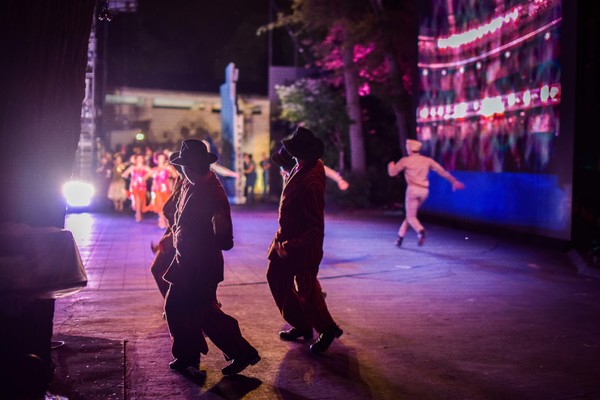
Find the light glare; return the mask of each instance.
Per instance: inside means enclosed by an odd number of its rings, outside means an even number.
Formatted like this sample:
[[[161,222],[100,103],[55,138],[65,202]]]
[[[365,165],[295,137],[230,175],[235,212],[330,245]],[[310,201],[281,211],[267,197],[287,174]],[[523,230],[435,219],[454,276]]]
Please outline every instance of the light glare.
[[[85,182],[77,181],[71,181],[66,183],[63,187],[63,194],[67,203],[71,207],[86,207],[90,205],[95,191],[93,185]]]

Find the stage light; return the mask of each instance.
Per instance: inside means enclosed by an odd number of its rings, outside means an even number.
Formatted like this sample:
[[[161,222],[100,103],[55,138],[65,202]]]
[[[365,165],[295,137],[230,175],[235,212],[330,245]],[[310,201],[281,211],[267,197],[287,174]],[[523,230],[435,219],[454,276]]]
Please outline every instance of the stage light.
[[[444,77],[447,73],[447,72],[445,69],[441,71],[441,73]]]
[[[424,76],[428,76],[428,71],[427,69],[423,69],[422,74]]]
[[[495,114],[502,114],[505,110],[504,105],[500,97],[495,97],[493,98],[485,98],[482,100],[480,114],[486,117],[489,117]]]
[[[138,141],[143,141],[145,138],[145,136],[143,132],[138,132],[137,134],[136,132],[135,139]]]
[[[454,106],[453,115],[454,118],[462,118],[466,117],[467,113],[468,106],[467,103],[463,102]]]
[[[423,107],[420,111],[420,117],[424,119],[428,117],[429,113],[429,111],[427,107]]]
[[[486,23],[474,28],[461,33],[455,34],[445,37],[438,38],[437,43],[438,48],[444,49],[449,47],[455,49],[459,47],[476,41],[482,39],[485,35],[493,34],[498,30],[502,29],[503,25],[508,24],[518,19],[519,13],[518,8],[514,8],[512,12],[508,12],[503,16],[499,16]]]
[[[63,195],[69,207],[86,207],[90,205],[95,192],[94,186],[89,183],[78,181],[68,181],[63,187]]]
[[[542,102],[547,102],[549,98],[549,89],[548,85],[544,85],[541,89],[540,94],[540,98]]]
[[[531,100],[531,94],[529,90],[526,90],[523,94],[523,102],[525,106],[528,106],[530,104]]]
[[[507,97],[507,103],[509,107],[511,107],[515,105],[516,101],[516,95],[514,93],[510,93]]]
[[[550,96],[553,100],[559,93],[559,88],[557,86],[553,86],[550,90]]]

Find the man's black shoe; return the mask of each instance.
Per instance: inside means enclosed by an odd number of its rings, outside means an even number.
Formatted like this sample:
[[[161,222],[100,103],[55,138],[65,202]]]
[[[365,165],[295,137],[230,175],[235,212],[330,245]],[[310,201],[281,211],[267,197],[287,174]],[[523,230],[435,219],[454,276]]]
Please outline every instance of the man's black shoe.
[[[425,241],[426,234],[425,230],[421,230],[418,234],[418,246],[423,246],[423,245]]]
[[[339,338],[344,332],[339,327],[335,327],[335,328],[325,332],[321,333],[319,337],[310,347],[311,352],[315,354],[321,353],[327,350],[332,343],[335,338]]]
[[[192,362],[180,359],[175,359],[169,363],[169,368],[172,370],[179,371],[183,371],[187,369],[188,368],[193,368],[197,370],[199,369],[199,362]]]
[[[292,328],[292,329],[285,331],[281,331],[280,330],[279,335],[282,340],[290,341],[294,341],[302,336],[305,340],[309,340],[313,338],[313,334],[312,329],[309,331],[302,331],[296,328]]]
[[[397,247],[401,247],[401,246],[403,242],[403,238],[404,237],[398,236],[396,241],[395,244]]]
[[[261,358],[255,348],[252,349],[241,355],[239,357],[235,357],[232,362],[221,370],[223,375],[231,375],[238,374],[250,365],[254,365],[259,362]]]

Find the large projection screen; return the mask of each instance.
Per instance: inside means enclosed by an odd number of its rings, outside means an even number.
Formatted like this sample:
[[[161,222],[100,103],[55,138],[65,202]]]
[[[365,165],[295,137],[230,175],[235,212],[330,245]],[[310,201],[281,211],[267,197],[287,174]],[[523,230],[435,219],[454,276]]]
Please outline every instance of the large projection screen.
[[[418,76],[417,137],[424,143],[422,154],[432,157],[466,184],[466,190],[452,194],[450,185],[432,173],[430,196],[422,209],[432,214],[528,232],[538,235],[570,240],[571,231],[573,133],[561,128],[561,47],[562,5],[560,0],[428,0],[420,26]]]

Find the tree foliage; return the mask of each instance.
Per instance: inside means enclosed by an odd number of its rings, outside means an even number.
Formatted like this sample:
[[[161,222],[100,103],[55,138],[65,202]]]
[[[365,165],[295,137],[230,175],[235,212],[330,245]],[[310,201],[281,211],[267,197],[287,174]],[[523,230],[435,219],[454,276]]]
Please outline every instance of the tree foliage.
[[[338,165],[340,170],[344,170],[344,156],[348,140],[347,131],[350,121],[346,112],[343,94],[324,81],[317,79],[305,78],[286,86],[275,86],[281,103],[280,118],[293,124],[301,125],[311,130],[325,142],[326,146],[325,163],[329,165]]]
[[[341,43],[343,86],[346,102],[346,111],[349,118],[348,133],[350,148],[351,167],[355,173],[362,174],[366,173],[366,160],[359,99],[358,94],[358,75],[352,60],[352,50],[354,45],[353,32],[353,27],[358,24],[369,6],[368,2],[355,0],[293,0],[290,15],[278,15],[278,20],[266,28],[268,29],[281,26],[294,27],[304,45],[309,46],[314,53],[318,53],[318,46],[327,36],[331,29],[336,29]]]
[[[407,115],[411,115],[412,74],[416,60],[416,23],[414,2],[410,0],[398,1],[372,0],[293,0],[290,14],[278,16],[277,21],[264,29],[271,29],[282,26],[292,27],[303,45],[309,48],[315,60],[312,66],[321,71],[322,78],[345,93],[346,112],[350,120],[348,126],[352,171],[360,175],[366,172],[367,161],[359,96],[373,95],[379,98],[394,113],[398,138],[401,143],[408,137]]]

